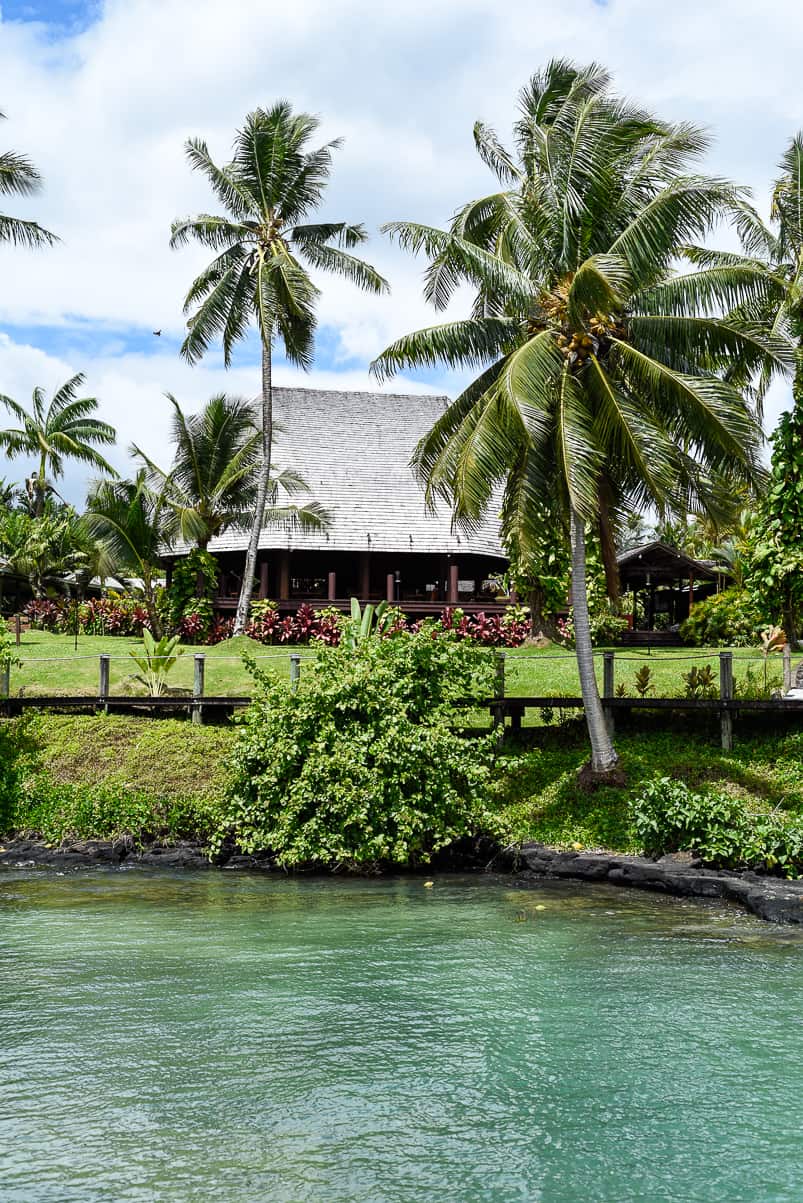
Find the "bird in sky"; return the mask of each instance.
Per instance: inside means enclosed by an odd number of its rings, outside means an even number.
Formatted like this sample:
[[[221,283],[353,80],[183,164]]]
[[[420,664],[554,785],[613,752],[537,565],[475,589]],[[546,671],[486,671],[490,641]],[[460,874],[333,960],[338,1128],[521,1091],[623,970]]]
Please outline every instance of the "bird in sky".
[[[153,331],[154,336],[160,337],[162,332],[161,333],[161,329],[157,330]]]

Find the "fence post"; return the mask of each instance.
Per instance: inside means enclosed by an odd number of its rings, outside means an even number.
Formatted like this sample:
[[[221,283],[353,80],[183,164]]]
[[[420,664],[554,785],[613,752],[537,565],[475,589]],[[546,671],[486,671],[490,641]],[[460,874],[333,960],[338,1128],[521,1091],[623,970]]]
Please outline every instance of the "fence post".
[[[790,644],[786,642],[783,648],[783,687],[786,694],[792,687],[792,671],[791,648]]]
[[[613,698],[615,693],[615,652],[606,650],[603,654],[603,699]],[[615,726],[615,714],[612,708],[603,706],[608,733],[613,737]]]
[[[5,663],[0,670],[0,697],[7,700],[10,696],[10,663]]]
[[[725,702],[733,699],[733,665],[731,652],[721,652],[719,657],[720,661],[720,699]],[[726,751],[731,751],[733,747],[733,711],[723,708],[720,713],[722,749]]]
[[[108,714],[108,707],[107,702],[109,694],[110,654],[101,654],[99,657],[99,701],[104,704],[104,712]]]
[[[16,646],[20,647],[21,641],[21,617],[19,613],[15,613],[15,634]]]
[[[301,658],[299,654],[295,653],[290,654],[290,677],[291,691],[296,692],[299,684],[301,668]]]
[[[496,651],[495,656],[495,684],[494,695],[496,699],[503,701],[505,697],[505,665],[506,657],[504,651]],[[500,729],[500,737],[505,724],[505,713],[503,705],[493,709],[493,726]]]
[[[191,712],[192,724],[199,724],[203,722],[203,711],[201,700],[204,694],[205,674],[205,653],[194,653],[194,662],[193,704]]]

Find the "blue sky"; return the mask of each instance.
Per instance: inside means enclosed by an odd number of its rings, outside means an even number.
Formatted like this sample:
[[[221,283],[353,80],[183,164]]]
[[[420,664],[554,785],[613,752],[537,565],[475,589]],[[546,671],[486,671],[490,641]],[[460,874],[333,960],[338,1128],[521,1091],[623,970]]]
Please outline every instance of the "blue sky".
[[[182,295],[202,259],[193,251],[171,252],[166,244],[171,218],[211,206],[202,181],[188,171],[181,148],[188,135],[204,135],[215,157],[225,158],[235,129],[249,109],[282,96],[323,117],[323,137],[342,135],[324,216],[364,221],[373,235],[366,254],[392,282],[392,296],[378,300],[324,277],[315,368],[307,377],[279,362],[277,382],[366,389],[374,387],[367,370],[370,360],[392,337],[433,319],[420,297],[421,265],[405,257],[376,233],[380,222],[399,217],[442,223],[461,202],[485,189],[489,178],[472,148],[471,125],[480,116],[506,135],[515,116],[515,93],[531,72],[555,55],[602,60],[614,73],[617,86],[664,116],[704,123],[715,138],[705,168],[749,185],[763,207],[783,145],[803,123],[799,83],[803,36],[798,0],[779,0],[759,11],[754,0],[677,0],[671,5],[645,0],[410,0],[401,5],[377,5],[374,0],[192,0],[0,0],[0,107],[9,118],[0,127],[0,145],[28,152],[44,174],[43,194],[14,207],[60,233],[60,247],[33,255],[0,246],[0,391],[25,402],[35,384],[51,389],[79,370],[120,435],[113,460],[124,469],[126,445],[136,438],[157,460],[166,460],[167,389],[191,408],[219,389],[252,396],[258,388],[256,344],[244,345],[229,373],[216,353],[192,370],[180,361]],[[461,379],[434,372],[402,378],[386,386],[397,391],[456,392]],[[65,483],[66,494],[80,501],[87,482],[79,469]],[[770,426],[789,396],[781,385],[769,400]],[[25,466],[0,463],[0,475],[21,475]]]

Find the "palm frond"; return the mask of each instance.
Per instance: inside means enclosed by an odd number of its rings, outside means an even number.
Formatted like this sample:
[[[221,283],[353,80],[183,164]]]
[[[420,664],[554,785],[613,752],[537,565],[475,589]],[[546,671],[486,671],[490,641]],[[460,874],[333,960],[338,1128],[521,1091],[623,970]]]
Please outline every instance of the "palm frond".
[[[299,251],[313,267],[340,275],[349,280],[363,290],[378,293],[389,293],[389,283],[370,265],[360,258],[348,254],[339,248],[328,246],[312,240],[300,243]]]
[[[518,324],[514,319],[489,317],[444,323],[436,326],[425,328],[405,336],[386,348],[371,364],[371,372],[381,382],[406,367],[428,367],[444,364],[450,368],[481,367],[509,349],[518,331]]]

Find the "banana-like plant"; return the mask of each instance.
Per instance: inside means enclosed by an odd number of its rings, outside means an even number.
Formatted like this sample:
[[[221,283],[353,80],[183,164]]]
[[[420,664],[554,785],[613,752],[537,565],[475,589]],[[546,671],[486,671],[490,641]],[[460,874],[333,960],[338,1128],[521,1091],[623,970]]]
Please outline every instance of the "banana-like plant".
[[[180,641],[179,636],[168,637],[164,636],[157,641],[148,629],[143,629],[143,653],[132,650],[129,654],[140,671],[133,679],[145,686],[148,696],[155,697],[161,696],[167,691],[167,677],[185,650],[179,646]]]
[[[357,598],[351,598],[351,621],[346,624],[343,635],[343,640],[352,651],[361,643],[368,639],[382,634],[385,625],[384,620],[389,607],[386,601],[382,601],[379,605],[367,604],[363,611]]]

